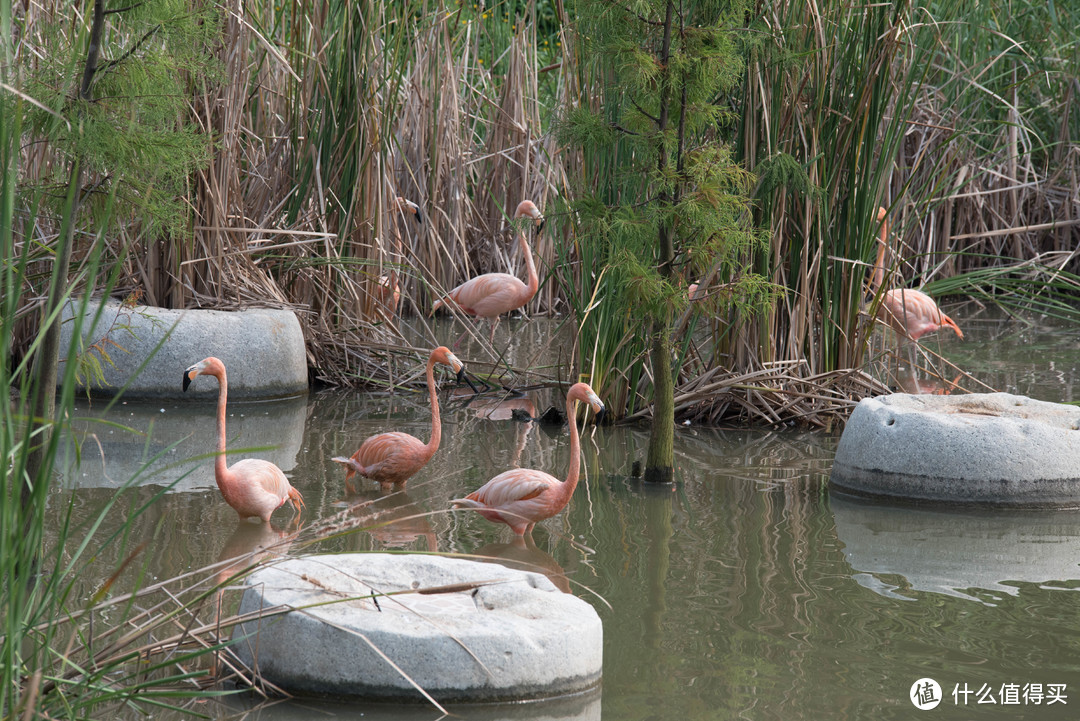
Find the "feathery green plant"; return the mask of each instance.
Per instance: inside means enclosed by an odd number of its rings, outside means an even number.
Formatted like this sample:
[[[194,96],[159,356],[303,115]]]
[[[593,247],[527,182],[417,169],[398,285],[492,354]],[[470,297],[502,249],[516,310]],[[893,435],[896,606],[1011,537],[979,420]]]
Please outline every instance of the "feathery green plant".
[[[745,258],[758,237],[749,227],[748,196],[752,177],[737,165],[718,134],[731,118],[719,101],[737,80],[741,67],[731,34],[747,9],[740,2],[677,3],[669,0],[640,3],[631,9],[606,2],[578,2],[576,9],[576,38],[598,81],[597,96],[568,109],[560,126],[562,139],[582,150],[586,175],[577,189],[573,209],[575,242],[586,262],[568,292],[578,314],[581,369],[606,367],[607,378],[590,380],[621,416],[646,396],[639,380],[649,371],[655,415],[645,478],[671,480],[671,438],[674,422],[672,357],[678,340],[672,335],[677,314],[689,305],[687,286],[696,279],[709,280],[699,292],[713,297],[712,309],[721,313],[741,302],[751,306],[750,294],[764,286],[745,272]],[[701,277],[716,267],[724,289],[713,293],[714,273]]]

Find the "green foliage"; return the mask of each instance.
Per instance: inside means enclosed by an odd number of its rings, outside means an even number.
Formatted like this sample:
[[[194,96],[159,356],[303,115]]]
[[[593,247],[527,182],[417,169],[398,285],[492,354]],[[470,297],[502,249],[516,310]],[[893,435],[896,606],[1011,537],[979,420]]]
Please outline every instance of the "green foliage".
[[[771,157],[764,159],[756,168],[759,180],[759,192],[763,195],[768,195],[779,189],[784,188],[793,191],[799,195],[820,201],[823,196],[822,189],[812,184],[806,171],[802,164],[791,155],[785,152],[780,152]]]
[[[53,174],[44,176],[37,188],[24,187],[24,198],[34,193],[63,187],[72,161],[79,160],[92,184],[81,203],[99,222],[110,213],[120,219],[139,217],[141,232],[151,237],[182,234],[188,224],[189,208],[185,196],[190,175],[209,161],[211,148],[206,135],[187,120],[188,104],[196,77],[199,83],[212,83],[221,74],[211,55],[220,30],[213,5],[192,6],[188,0],[158,0],[136,4],[116,0],[105,4],[106,20],[100,58],[88,87],[81,88],[92,19],[92,2],[73,27],[68,17],[58,16],[38,29],[51,52],[40,58],[24,81],[25,92],[45,107],[28,106],[26,125],[28,143],[47,143],[52,153],[68,162],[53,162]]]
[[[1080,54],[1076,45],[1080,23],[1080,5],[1075,3],[1026,1],[1011,3],[996,1],[972,3],[954,26],[949,29],[927,82],[940,90],[957,118],[964,120],[964,137],[989,157],[1000,152],[1001,129],[1015,123],[1034,136],[1031,150],[1035,166],[1043,169],[1058,161],[1080,137],[1080,114],[1075,112],[1075,83],[1080,74]],[[926,13],[935,18],[947,16],[952,4],[942,0],[926,2]]]
[[[1074,44],[1080,17],[1075,9],[1035,2],[961,4],[931,0],[878,5],[821,4],[801,1],[761,4],[741,38],[747,62],[745,81],[728,99],[740,116],[738,158],[761,179],[753,197],[759,224],[773,230],[768,251],[754,253],[754,268],[787,288],[786,299],[768,326],[745,326],[746,346],[769,347],[766,361],[805,361],[811,374],[859,366],[871,331],[863,289],[877,250],[876,207],[889,207],[894,241],[903,265],[894,282],[920,288],[946,267],[949,273],[975,268],[966,278],[926,286],[932,292],[971,292],[1015,293],[1028,281],[1027,297],[1067,290],[1040,287],[1034,279],[1046,274],[981,272],[1003,249],[1020,258],[1018,239],[1006,249],[994,241],[953,241],[950,234],[973,238],[993,224],[989,218],[1017,227],[1061,216],[1054,199],[1059,189],[1023,191],[1066,167],[1068,154],[1080,138],[1080,115],[1070,111],[1066,86],[1074,84],[1080,64]],[[1031,220],[1030,208],[1037,205],[1051,216]],[[1041,252],[1035,240],[1026,258]]]
[[[582,260],[582,273],[562,279],[579,321],[580,366],[617,416],[631,412],[651,397],[640,384],[653,329],[666,338],[676,315],[690,308],[686,286],[710,273],[724,290],[713,295],[708,310],[723,315],[740,309],[763,308],[772,294],[769,282],[746,272],[746,257],[763,238],[749,226],[749,194],[755,179],[735,162],[719,131],[732,117],[721,101],[739,79],[743,66],[732,37],[734,24],[747,9],[741,2],[668,3],[656,0],[623,6],[601,0],[575,4],[576,32],[588,62],[596,67],[597,99],[564,111],[556,128],[561,141],[582,151],[584,173],[573,202],[575,252]]]

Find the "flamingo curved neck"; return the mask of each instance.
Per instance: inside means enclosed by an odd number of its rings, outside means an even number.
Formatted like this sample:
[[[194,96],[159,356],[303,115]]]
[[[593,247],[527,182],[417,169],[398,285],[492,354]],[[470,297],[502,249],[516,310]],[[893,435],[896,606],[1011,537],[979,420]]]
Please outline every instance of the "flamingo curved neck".
[[[887,220],[882,219],[878,244],[879,246],[875,264],[874,272],[872,277],[870,290],[872,295],[877,295],[884,278],[884,256],[886,251],[888,240],[888,229]]]
[[[570,454],[568,475],[560,489],[560,496],[567,501],[572,495],[579,480],[580,468],[580,441],[576,421],[576,400],[567,398],[567,418],[570,425]]]
[[[219,382],[219,390],[217,414],[218,446],[218,454],[215,459],[215,478],[219,487],[225,493],[225,487],[231,480],[226,461],[226,416],[227,394],[227,376],[223,367],[220,373],[216,374]]]
[[[427,365],[426,372],[426,376],[431,406],[432,426],[430,441],[425,445],[426,453],[428,458],[432,457],[438,449],[441,441],[441,425],[439,405],[434,380],[434,372],[435,358],[430,358]]]
[[[526,238],[524,232],[519,232],[519,243],[525,258],[527,270],[527,291],[525,295],[523,304],[528,302],[537,292],[539,285],[539,280],[530,247]]]

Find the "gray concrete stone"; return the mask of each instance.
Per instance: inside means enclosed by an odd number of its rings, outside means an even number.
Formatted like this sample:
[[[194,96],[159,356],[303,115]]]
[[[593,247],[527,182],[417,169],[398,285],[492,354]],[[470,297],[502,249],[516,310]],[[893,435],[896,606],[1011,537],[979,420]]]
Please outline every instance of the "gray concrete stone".
[[[91,488],[117,488],[134,480],[135,485],[172,485],[172,491],[216,490],[212,458],[193,459],[216,450],[218,441],[216,429],[216,403],[209,399],[122,400],[103,416],[105,401],[77,398],[70,426],[72,432],[60,434],[56,468],[63,476],[66,487]],[[294,467],[302,445],[308,409],[307,395],[266,401],[230,401],[227,419],[228,464],[244,458],[258,458],[272,461],[288,474]],[[207,382],[216,386],[216,381],[210,377]]]
[[[305,345],[299,321],[291,310],[257,309],[232,312],[208,310],[172,310],[143,306],[125,309],[119,301],[109,299],[95,324],[95,318],[101,303],[91,302],[83,319],[82,340],[84,350],[106,338],[122,348],[103,343],[112,362],[101,362],[107,386],[89,388],[94,394],[113,396],[126,384],[124,398],[144,398],[217,397],[217,382],[211,378],[196,379],[185,395],[181,387],[184,369],[208,356],[216,356],[224,362],[228,371],[229,399],[283,397],[306,392],[308,383]],[[65,307],[61,347],[67,349],[73,335],[75,304]]]
[[[862,400],[845,426],[836,454],[830,479],[835,487],[853,493],[922,502],[937,502],[1038,508],[1043,507],[1080,508],[1080,407],[1044,402],[1004,393],[945,396],[897,394]]]
[[[507,701],[540,698],[583,691],[598,684],[602,668],[602,624],[589,603],[558,590],[545,576],[489,564],[436,556],[388,554],[343,554],[295,558],[260,570],[250,577],[239,612],[251,613],[281,605],[299,610],[242,624],[234,631],[234,648],[241,659],[268,680],[292,693],[425,702],[406,675],[441,702]],[[468,583],[467,589],[425,594],[419,591]],[[370,593],[407,592],[371,600]],[[330,601],[338,603],[301,608]]]
[[[1023,584],[1069,583],[1080,580],[1080,513],[1069,510],[1045,510],[1035,513],[1025,510],[987,509],[962,511],[920,508],[833,496],[830,503],[835,521],[836,533],[857,583],[888,598],[912,599],[915,591],[928,591],[995,605],[1006,595],[1017,595]]]

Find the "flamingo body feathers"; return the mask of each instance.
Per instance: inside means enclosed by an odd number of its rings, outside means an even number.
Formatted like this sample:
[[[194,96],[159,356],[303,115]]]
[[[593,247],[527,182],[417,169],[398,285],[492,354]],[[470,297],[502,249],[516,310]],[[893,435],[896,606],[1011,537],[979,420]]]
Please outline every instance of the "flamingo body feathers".
[[[333,460],[346,466],[346,480],[350,480],[356,473],[382,484],[400,483],[412,476],[430,460],[427,445],[408,433],[392,431],[379,434],[366,439],[358,450],[348,459],[336,457]]]
[[[917,342],[922,336],[943,328],[951,329],[962,339],[964,334],[954,320],[942,312],[934,300],[924,292],[908,289],[891,289],[884,292],[876,316],[884,321],[900,335]],[[884,257],[888,242],[887,210],[882,207],[878,209],[877,220],[881,223],[878,252],[870,285],[871,294],[876,294],[880,288],[884,278]]]
[[[528,243],[523,233],[518,233],[519,245],[525,257],[528,281],[524,282],[515,276],[507,273],[487,273],[471,279],[455,287],[442,298],[435,301],[432,307],[432,313],[443,307],[454,307],[471,316],[487,319],[490,325],[489,342],[493,342],[494,332],[500,315],[525,306],[535,295],[539,287],[539,279]],[[533,219],[539,231],[545,220],[533,201],[525,200],[518,204],[513,219],[528,217]]]
[[[908,289],[892,289],[884,293],[878,315],[882,317],[897,331],[915,341],[927,334],[943,328],[952,329],[962,340],[963,334],[956,322],[943,312],[932,298],[921,291]]]

